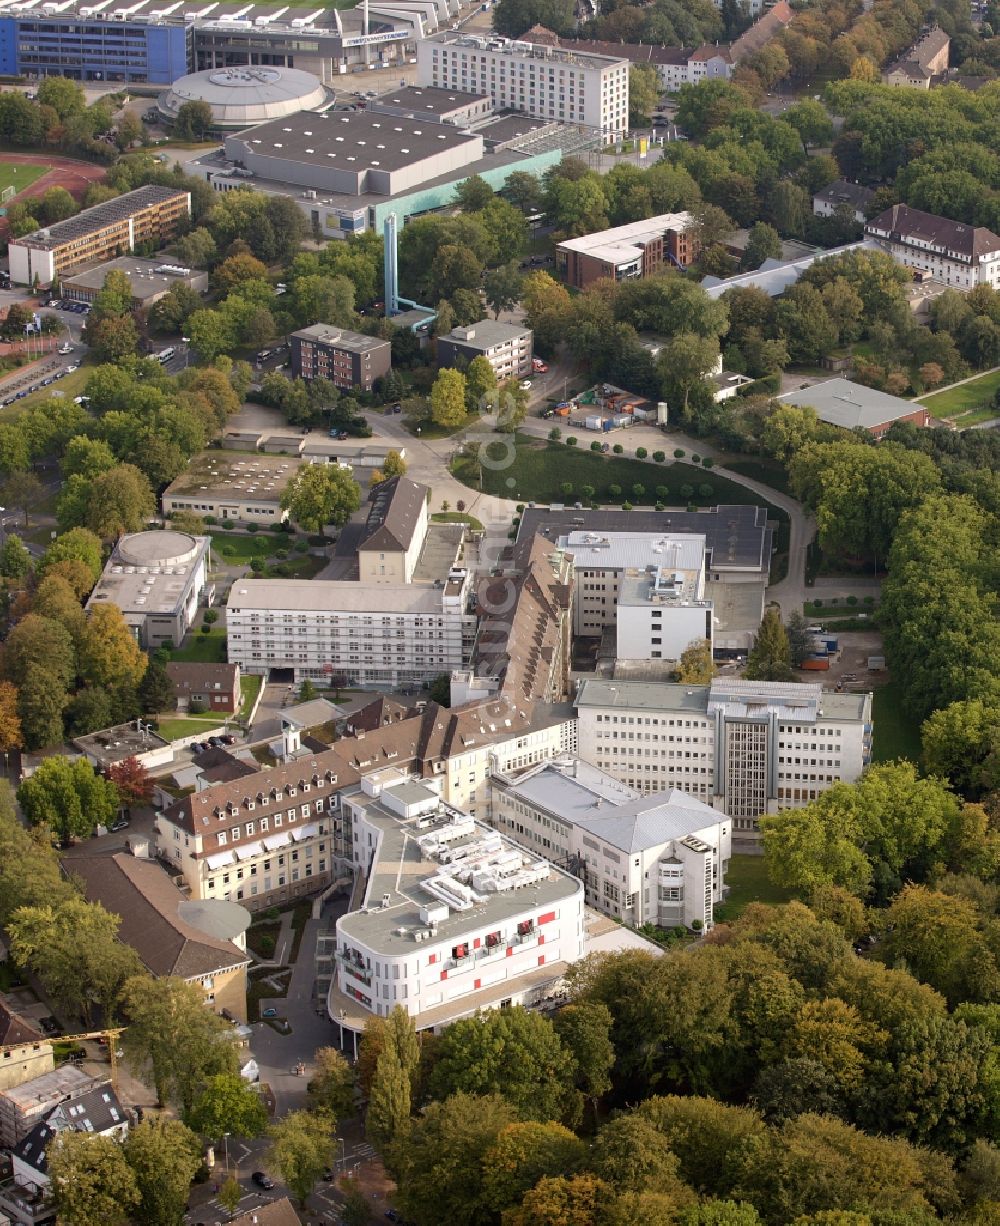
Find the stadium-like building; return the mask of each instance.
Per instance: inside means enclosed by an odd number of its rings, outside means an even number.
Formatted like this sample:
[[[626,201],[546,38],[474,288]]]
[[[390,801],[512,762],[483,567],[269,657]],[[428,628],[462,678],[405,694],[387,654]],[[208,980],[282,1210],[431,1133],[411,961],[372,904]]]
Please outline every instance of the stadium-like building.
[[[182,105],[194,101],[203,101],[212,108],[213,128],[219,131],[238,131],[304,111],[320,111],[333,102],[333,96],[313,74],[298,69],[272,66],[228,67],[181,76],[158,100],[158,110],[168,123],[175,122]]]

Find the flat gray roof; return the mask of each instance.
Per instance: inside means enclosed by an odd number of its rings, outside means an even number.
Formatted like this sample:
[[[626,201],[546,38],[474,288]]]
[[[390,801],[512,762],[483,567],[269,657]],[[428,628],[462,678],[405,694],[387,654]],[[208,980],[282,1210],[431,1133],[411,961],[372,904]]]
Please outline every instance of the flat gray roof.
[[[522,40],[510,40],[494,34],[480,35],[469,34],[458,31],[447,30],[430,36],[426,41],[456,47],[463,47],[473,51],[480,51],[506,55],[516,59],[569,65],[595,69],[606,68],[629,63],[624,57],[594,54],[526,42]]]
[[[531,330],[526,327],[489,319],[483,319],[472,324],[456,327],[442,339],[485,351],[496,346],[512,342],[524,336],[531,336]]]
[[[87,603],[88,610],[100,603],[113,603],[124,613],[139,615],[174,614],[185,604],[197,572],[210,548],[212,538],[172,532],[143,532],[121,538],[112,553]]]
[[[239,579],[231,587],[227,608],[238,610],[268,609],[329,614],[341,611],[352,613],[441,613],[443,589],[409,585],[366,585],[352,580],[269,580]]]
[[[404,109],[434,117],[450,114],[457,110],[490,100],[487,95],[471,92],[444,89],[439,87],[409,85],[381,95],[370,104],[370,109],[377,111],[387,107]]]
[[[369,914],[366,908],[347,914],[338,921],[338,932],[388,956],[418,950],[412,930],[428,927],[420,916],[420,907],[438,904],[438,898],[422,887],[422,882],[446,871],[448,867],[424,852],[417,840],[434,830],[417,826],[418,819],[403,820],[373,799],[366,806],[366,819],[381,831],[365,897],[366,906],[375,907],[388,894],[388,905]],[[484,894],[471,910],[449,910],[448,917],[437,923],[437,939],[459,938],[472,927],[512,920],[532,907],[567,900],[582,892],[582,882],[494,832],[476,821],[474,834],[450,842],[451,848],[460,848],[487,839],[500,840],[503,850],[520,852],[526,866],[546,866],[548,875],[528,887]],[[420,802],[429,792],[423,785],[401,784],[391,789],[405,803]],[[465,817],[443,804],[438,811],[442,822],[453,816]],[[345,795],[354,804],[365,799],[360,791]]]
[[[398,170],[442,151],[482,145],[482,138],[465,130],[430,119],[426,122],[380,112],[356,112],[337,111],[324,114],[302,112],[251,128],[228,138],[227,146],[234,142],[242,143],[250,154],[290,160],[312,165],[357,172],[370,168],[386,171]]]
[[[862,428],[871,429],[890,421],[898,420],[922,409],[923,405],[841,378],[832,378],[805,388],[786,393],[776,398],[783,403],[803,407],[812,407],[822,421],[847,429]]]
[[[116,270],[125,273],[129,278],[134,298],[142,301],[167,292],[177,283],[188,284],[192,277],[201,275],[185,269],[186,275],[179,273],[173,274],[157,271],[164,266],[162,261],[144,259],[125,255],[73,273],[62,279],[63,288],[77,287],[90,290],[101,290],[109,273]]]
[[[703,534],[625,532],[596,532],[576,531],[559,538],[559,547],[574,555],[575,565],[578,569],[619,569],[629,567],[663,566],[698,572],[704,561],[706,541]]]
[[[665,682],[624,681],[589,678],[581,683],[576,698],[576,706],[691,714],[710,718],[710,708],[720,707],[733,717],[752,716],[767,707],[777,708],[782,721],[814,722],[819,717],[851,721],[863,720],[870,697],[868,693],[835,693],[815,684],[753,682],[735,678],[718,678],[709,686],[694,686]]]
[[[161,496],[166,499],[172,496],[190,497],[202,495],[206,498],[217,497],[239,500],[271,501],[277,504],[285,488],[302,467],[302,462],[294,456],[269,456],[257,453],[212,449],[192,457],[187,468],[167,488]]]
[[[357,353],[364,353],[383,348],[388,345],[388,341],[329,324],[319,323],[295,331],[292,335],[301,339],[312,341]]]
[[[637,709],[670,712],[686,712],[702,716],[707,716],[709,686],[687,686],[669,683],[609,680],[589,678],[580,683],[576,700],[577,707],[587,706],[631,710]]]

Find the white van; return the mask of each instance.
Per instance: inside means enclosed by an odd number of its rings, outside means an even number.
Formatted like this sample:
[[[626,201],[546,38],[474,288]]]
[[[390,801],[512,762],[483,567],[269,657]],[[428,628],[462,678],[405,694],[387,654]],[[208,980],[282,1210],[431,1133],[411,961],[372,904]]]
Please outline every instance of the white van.
[[[163,365],[175,356],[175,349],[168,347],[156,355],[158,361]]]

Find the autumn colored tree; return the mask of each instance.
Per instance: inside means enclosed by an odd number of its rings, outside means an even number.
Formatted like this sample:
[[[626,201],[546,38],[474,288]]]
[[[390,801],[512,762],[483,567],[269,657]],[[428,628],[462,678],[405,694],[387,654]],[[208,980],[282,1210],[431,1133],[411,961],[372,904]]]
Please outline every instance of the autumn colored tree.
[[[144,676],[148,662],[146,655],[138,645],[119,608],[111,603],[99,603],[91,611],[80,643],[79,658],[79,669],[81,677],[90,684],[112,688],[123,685],[137,686]]]
[[[107,776],[116,787],[122,804],[127,806],[148,804],[152,798],[153,784],[146,767],[134,755],[108,767]]]

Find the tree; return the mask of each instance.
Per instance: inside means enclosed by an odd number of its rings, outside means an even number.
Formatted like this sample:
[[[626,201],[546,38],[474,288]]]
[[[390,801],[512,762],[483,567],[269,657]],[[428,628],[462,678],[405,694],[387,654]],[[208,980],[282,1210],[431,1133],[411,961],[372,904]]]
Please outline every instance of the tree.
[[[510,1210],[505,1216],[505,1226],[597,1226],[607,1220],[613,1190],[589,1171],[568,1178],[561,1176],[543,1178],[525,1196],[520,1207]]]
[[[270,1126],[268,1130],[272,1143],[269,1153],[269,1159],[277,1169],[292,1194],[303,1208],[313,1186],[332,1162],[334,1120],[328,1113],[297,1110],[288,1113],[283,1119]]]
[[[790,646],[788,637],[777,609],[771,606],[766,612],[748,655],[746,675],[749,680],[786,681],[792,679]]]
[[[5,780],[0,786],[0,921],[6,926],[12,914],[21,907],[44,903],[56,905],[75,893],[61,872],[57,855],[44,833],[26,830],[16,811],[14,793],[9,784]]]
[[[790,663],[795,667],[800,667],[803,661],[809,653],[812,636],[809,631],[807,620],[799,610],[795,609],[790,615],[786,628],[786,633],[789,645]]]
[[[19,537],[13,534],[8,534],[0,554],[0,573],[4,578],[18,580],[25,578],[31,568],[31,555]]]
[[[399,1205],[406,1217],[428,1222],[447,1222],[455,1226],[477,1226],[482,1221],[488,1192],[484,1182],[482,1159],[504,1130],[517,1121],[517,1110],[500,1095],[475,1096],[459,1091],[443,1101],[432,1101],[418,1118],[411,1121],[406,1132],[391,1149],[388,1164],[397,1181]]]
[[[353,1070],[339,1050],[332,1047],[322,1047],[314,1052],[315,1072],[307,1087],[310,1108],[327,1110],[338,1122],[355,1114],[355,1076]]]
[[[204,141],[213,126],[213,113],[210,105],[203,100],[197,99],[181,104],[174,119],[174,132],[178,139],[186,141]]]
[[[494,199],[494,190],[478,175],[473,175],[459,183],[455,192],[455,200],[458,206],[465,212],[476,212],[481,210]]]
[[[492,1213],[500,1213],[520,1203],[523,1197],[542,1177],[574,1174],[585,1165],[587,1157],[587,1147],[568,1129],[557,1123],[524,1122],[511,1124],[502,1129],[494,1142],[482,1155],[483,1200]]]
[[[52,1144],[48,1153],[48,1173],[59,1221],[78,1226],[123,1226],[140,1203],[140,1195],[135,1175],[126,1160],[122,1146],[112,1138],[69,1130],[59,1134],[57,1143]]]
[[[83,527],[72,529],[59,535],[46,549],[37,568],[40,576],[46,573],[51,566],[63,561],[78,561],[85,565],[91,577],[91,587],[96,583],[102,572],[103,562],[100,537]]]
[[[136,355],[138,349],[139,335],[134,318],[129,314],[98,316],[89,320],[85,330],[85,338],[88,346],[99,362],[117,363]]]
[[[445,368],[439,371],[432,388],[430,398],[432,420],[437,425],[446,429],[452,429],[463,425],[466,418],[465,395],[466,381],[461,371]]]
[[[173,684],[164,666],[154,655],[148,658],[147,668],[138,687],[138,694],[143,714],[156,714],[165,711],[175,703],[175,692]]]
[[[687,420],[692,390],[705,379],[715,365],[719,355],[718,341],[711,337],[701,337],[692,332],[681,332],[676,335],[663,347],[656,364],[662,381],[664,394],[669,401],[682,401],[681,414]]]
[[[220,355],[234,349],[236,342],[235,329],[231,317],[222,311],[205,308],[192,312],[186,323],[187,333],[190,337],[192,347],[204,361],[210,362]]]
[[[107,773],[109,780],[115,785],[121,803],[127,806],[148,804],[152,797],[153,785],[147,769],[136,757],[132,756],[110,766]]]
[[[62,121],[82,112],[86,105],[86,98],[82,87],[78,82],[62,76],[46,76],[39,83],[37,90],[37,99],[39,106],[51,107]]]
[[[231,255],[216,267],[212,275],[215,288],[220,296],[224,297],[248,281],[259,281],[267,278],[267,266],[247,251]]]
[[[154,513],[155,503],[148,479],[138,468],[130,464],[121,464],[86,483],[83,491],[85,526],[101,539],[110,540],[123,534],[141,530]],[[67,484],[63,498],[70,492],[75,478]],[[59,509],[61,523],[63,503],[61,498]],[[66,505],[73,505],[70,499]]]
[[[786,109],[782,116],[783,121],[791,125],[800,135],[803,146],[803,151],[807,151],[808,146],[829,146],[833,136],[833,125],[825,107],[813,99],[805,99]]]
[[[89,614],[79,648],[79,670],[84,682],[112,688],[124,685],[138,686],[147,668],[147,657],[137,643],[118,606],[108,603],[96,604]]]
[[[171,976],[154,979],[138,975],[125,984],[122,1001],[130,1023],[122,1040],[126,1056],[138,1075],[150,1075],[160,1106],[170,1100],[179,1105],[185,1113],[190,1111],[209,1077],[238,1071],[229,1023],[206,1008],[199,986]]]
[[[68,701],[68,694],[54,671],[43,664],[31,662],[19,679],[18,711],[26,747],[30,749],[43,749],[61,744],[63,740],[63,714]]]
[[[681,684],[708,685],[715,673],[711,650],[708,640],[695,640],[685,648],[680,657],[679,680]]]
[[[244,1194],[244,1190],[234,1175],[229,1174],[219,1190],[218,1197],[222,1205],[227,1211],[232,1219]]]
[[[565,1117],[572,1121],[576,1104],[572,1086],[574,1063],[548,1019],[519,1007],[460,1019],[445,1030],[436,1042],[429,1084],[431,1096],[440,1100],[457,1091],[482,1094],[502,1094],[526,1117],[546,1121]]]
[[[741,269],[757,269],[768,259],[781,259],[782,243],[778,232],[771,226],[763,222],[757,222],[751,228],[741,261]]]
[[[334,465],[309,465],[302,469],[282,493],[281,505],[303,529],[313,532],[322,532],[328,524],[343,525],[360,506],[360,488],[349,472]]]
[[[194,1102],[188,1122],[194,1130],[204,1136],[218,1140],[225,1134],[250,1138],[262,1135],[267,1125],[267,1111],[259,1094],[238,1074],[226,1073],[209,1077],[202,1092]]]
[[[648,124],[660,97],[661,85],[658,72],[654,64],[634,63],[629,66],[629,125],[633,127]]]
[[[30,967],[61,1007],[83,1018],[85,1026],[89,1025],[92,1015],[91,1003],[96,1003],[104,1020],[113,1020],[124,983],[140,969],[138,957],[133,949],[116,938],[122,920],[100,906],[75,895],[58,904],[21,907],[13,914],[8,925],[12,953],[18,965]]]
[[[18,692],[14,685],[6,681],[0,681],[0,751],[6,755],[10,750],[21,747],[24,743],[20,719],[18,712]]]
[[[3,485],[3,494],[5,502],[22,510],[24,517],[24,528],[29,526],[29,509],[42,497],[44,490],[41,482],[33,472],[27,471],[12,472]]]
[[[502,311],[509,310],[518,304],[522,290],[523,278],[516,262],[510,262],[487,272],[483,284],[485,300],[497,319]]]
[[[533,214],[539,210],[542,198],[541,184],[535,175],[522,171],[514,171],[509,175],[505,184],[501,191],[502,196],[517,208],[524,214]]]
[[[408,466],[398,450],[389,450],[386,455],[382,466],[382,470],[386,479],[392,479],[392,478],[405,475]]]
[[[394,1047],[387,1047],[378,1058],[369,1096],[366,1120],[366,1136],[381,1151],[385,1151],[397,1137],[401,1135],[409,1118],[411,1105],[410,1090],[410,1080],[399,1059]]]
[[[85,837],[90,835],[96,825],[108,826],[117,810],[119,797],[115,786],[95,773],[89,762],[84,758],[73,759],[58,756],[45,759],[17,790],[18,800],[29,824],[33,826],[45,825],[63,841],[72,836]]]
[[[160,1116],[145,1119],[140,1123],[131,1127],[123,1145],[124,1157],[134,1176],[139,1199],[138,1218],[149,1226],[176,1226],[186,1210],[191,1184],[201,1165],[201,1148],[197,1137],[181,1122]]]
[[[345,1176],[340,1179],[338,1186],[344,1199],[341,1209],[341,1218],[344,1226],[369,1226],[371,1218],[368,1200],[358,1180],[351,1177]]]

